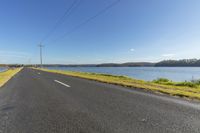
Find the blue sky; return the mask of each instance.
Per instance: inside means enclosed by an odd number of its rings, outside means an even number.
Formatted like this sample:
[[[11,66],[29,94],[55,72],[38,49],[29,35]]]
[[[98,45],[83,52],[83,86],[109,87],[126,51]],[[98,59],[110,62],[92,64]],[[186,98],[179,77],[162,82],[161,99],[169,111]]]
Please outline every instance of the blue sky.
[[[100,11],[116,0],[80,0],[80,2],[75,9],[71,12],[70,16],[65,18],[65,21],[57,27],[56,31],[47,38],[43,43],[45,46],[43,50],[44,54],[44,63],[78,64],[91,63],[125,62],[146,61],[156,62],[165,59],[200,58],[200,0],[122,0],[116,5],[96,18],[64,37],[63,36],[75,27]],[[39,49],[37,46],[40,42],[50,31],[55,25],[58,20],[75,0],[1,0],[0,9],[0,63],[39,63]]]

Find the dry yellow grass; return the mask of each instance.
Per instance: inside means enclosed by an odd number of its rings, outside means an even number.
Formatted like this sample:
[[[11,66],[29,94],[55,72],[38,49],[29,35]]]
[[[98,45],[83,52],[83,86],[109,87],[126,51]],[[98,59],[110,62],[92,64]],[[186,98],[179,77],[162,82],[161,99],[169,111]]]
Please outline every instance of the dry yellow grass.
[[[0,87],[1,87],[10,79],[22,69],[23,68],[17,68],[13,69],[10,69],[6,71],[2,72],[0,72]]]
[[[114,84],[132,88],[135,88],[149,90],[155,92],[159,92],[175,96],[185,97],[193,99],[199,99],[200,101],[200,87],[195,88],[191,87],[182,86],[164,85],[151,82],[144,81],[131,78],[124,76],[118,76],[106,74],[89,73],[83,72],[78,72],[66,71],[54,70],[42,69],[36,68],[43,71],[61,74],[77,77],[93,80],[111,84]]]

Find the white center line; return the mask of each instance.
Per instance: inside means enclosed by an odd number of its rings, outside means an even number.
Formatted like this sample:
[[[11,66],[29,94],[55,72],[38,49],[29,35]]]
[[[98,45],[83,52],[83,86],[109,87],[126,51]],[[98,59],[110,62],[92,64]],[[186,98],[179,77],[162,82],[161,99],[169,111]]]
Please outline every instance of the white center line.
[[[62,85],[68,87],[72,87],[64,83],[57,80],[53,80],[56,82]]]

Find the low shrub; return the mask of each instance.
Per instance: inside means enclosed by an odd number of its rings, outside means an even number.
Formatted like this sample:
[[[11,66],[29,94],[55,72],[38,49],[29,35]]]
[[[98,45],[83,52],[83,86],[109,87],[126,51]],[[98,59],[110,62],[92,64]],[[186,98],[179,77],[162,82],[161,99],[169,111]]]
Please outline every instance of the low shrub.
[[[200,84],[200,80],[193,81],[195,80],[191,81],[178,82],[174,82],[168,79],[164,78],[161,78],[154,80],[151,82],[159,84],[168,85],[180,86],[193,87],[193,88],[199,86]]]
[[[197,85],[200,85],[200,80],[192,80],[191,82]]]
[[[195,83],[186,81],[184,82],[178,82],[174,84],[177,86],[185,86],[191,87],[195,87],[199,86]]]
[[[170,80],[166,78],[159,78],[155,80],[152,81],[155,83],[161,83],[166,82],[170,82]]]

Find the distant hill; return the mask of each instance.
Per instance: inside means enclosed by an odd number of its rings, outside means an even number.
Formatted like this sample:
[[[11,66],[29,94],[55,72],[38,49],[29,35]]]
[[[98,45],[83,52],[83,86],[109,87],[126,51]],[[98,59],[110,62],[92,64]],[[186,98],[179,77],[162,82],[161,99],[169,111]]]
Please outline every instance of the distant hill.
[[[130,62],[126,63],[119,64],[115,63],[110,63],[95,65],[98,67],[151,67],[155,65],[155,63],[143,62]]]
[[[43,67],[151,67],[155,66],[155,63],[143,62],[130,62],[128,63],[120,63],[122,64],[118,63],[111,63],[95,64],[71,64],[67,65],[61,64],[44,64]],[[26,65],[29,66],[34,66],[36,65]],[[38,64],[37,64],[36,66],[41,66]]]
[[[184,59],[180,60],[166,60],[159,62],[154,65],[157,67],[200,67],[200,60],[194,59]]]
[[[135,62],[119,63],[111,63],[95,64],[71,64],[67,65],[63,64],[44,64],[43,67],[200,67],[200,60],[196,59],[184,59],[180,60],[164,60],[156,63],[146,62]],[[15,67],[24,66],[22,65],[17,64],[9,65],[1,65],[0,63],[0,66],[6,66]],[[39,64],[33,65],[24,65],[27,66],[40,66]]]
[[[43,67],[96,67],[96,64],[67,64],[69,65],[61,64],[44,64]],[[41,65],[36,65],[39,66]]]

